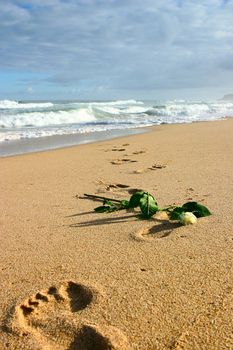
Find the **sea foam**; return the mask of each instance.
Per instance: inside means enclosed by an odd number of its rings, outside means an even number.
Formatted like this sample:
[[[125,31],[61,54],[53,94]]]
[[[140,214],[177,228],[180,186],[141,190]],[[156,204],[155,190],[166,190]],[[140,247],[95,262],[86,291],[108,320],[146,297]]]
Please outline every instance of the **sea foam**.
[[[174,123],[189,123],[197,121],[204,121],[220,119],[226,116],[233,116],[233,103],[225,101],[186,101],[182,100],[166,101],[144,101],[128,100],[106,101],[64,101],[56,102],[52,101],[42,102],[20,102],[8,100],[0,101],[0,141],[5,141],[29,138],[34,138],[57,135],[64,135],[114,130],[120,130],[132,128],[137,128],[165,123],[169,124]]]
[[[0,109],[23,109],[46,108],[54,106],[52,102],[47,102],[29,103],[25,103],[16,101],[8,100],[1,100],[0,103]]]

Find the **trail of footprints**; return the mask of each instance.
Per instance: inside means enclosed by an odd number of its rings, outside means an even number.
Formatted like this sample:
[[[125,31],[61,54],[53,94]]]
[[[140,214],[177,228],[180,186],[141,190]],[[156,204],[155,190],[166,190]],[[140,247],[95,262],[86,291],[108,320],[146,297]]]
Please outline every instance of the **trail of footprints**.
[[[32,338],[40,349],[48,350],[124,350],[129,349],[127,340],[123,333],[115,327],[103,325],[97,325],[85,320],[85,313],[89,310],[89,315],[92,307],[97,307],[97,300],[101,295],[96,289],[71,281],[63,283],[59,288],[52,286],[46,291],[38,292],[16,307],[10,326],[12,333],[16,334],[20,337],[27,337]]]
[[[128,157],[132,156],[128,154],[124,154],[122,158],[115,159],[111,161],[111,164],[115,165],[119,165],[127,163],[134,163],[138,161],[130,158]],[[105,150],[105,152],[111,151],[114,152],[122,152],[126,151],[126,147],[130,145],[128,144],[123,144],[122,147],[115,146],[111,149]],[[138,154],[145,153],[145,151],[140,151],[136,152],[132,152],[134,153],[131,155],[136,155]]]
[[[114,165],[120,165],[130,163],[135,163],[139,161],[131,158],[132,155],[133,157],[139,155],[146,153],[146,149],[142,149],[142,150],[133,151],[131,154],[127,153],[123,154],[123,156],[124,157],[111,160],[110,163]],[[140,174],[155,170],[162,169],[166,168],[168,166],[165,164],[154,164],[150,166],[145,168],[137,169],[132,172],[135,174]],[[130,146],[130,144],[126,143],[128,144],[124,144],[121,146],[113,146],[113,148],[103,150],[106,152],[123,152],[127,151],[127,146]]]

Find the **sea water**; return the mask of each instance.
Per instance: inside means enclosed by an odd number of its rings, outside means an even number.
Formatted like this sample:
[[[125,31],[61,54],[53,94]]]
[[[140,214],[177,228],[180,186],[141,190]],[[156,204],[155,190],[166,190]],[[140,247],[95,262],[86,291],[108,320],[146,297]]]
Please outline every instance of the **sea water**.
[[[0,103],[0,155],[7,155],[52,148],[63,147],[67,145],[76,144],[92,141],[96,139],[104,139],[113,136],[121,135],[135,132],[141,128],[154,125],[178,123],[190,123],[198,121],[208,121],[220,119],[229,116],[233,116],[233,102],[229,101],[187,101],[183,100],[163,101],[138,101],[134,100],[100,101],[22,101],[2,100]],[[23,145],[27,145],[26,149]]]

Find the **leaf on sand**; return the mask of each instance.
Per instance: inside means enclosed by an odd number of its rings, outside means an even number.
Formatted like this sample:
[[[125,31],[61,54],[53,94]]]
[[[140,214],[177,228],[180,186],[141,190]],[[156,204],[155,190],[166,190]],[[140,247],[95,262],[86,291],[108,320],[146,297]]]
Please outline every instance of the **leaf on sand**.
[[[112,212],[120,210],[127,209],[129,208],[129,201],[125,200],[123,200],[118,203],[113,203],[112,201],[108,200],[104,200],[103,203],[104,205],[98,207],[94,209],[96,213],[97,212],[99,213],[108,212]]]
[[[111,210],[110,211],[111,207],[107,205],[105,205],[97,207],[93,210],[98,213],[108,212],[112,211]]]
[[[148,193],[144,193],[140,200],[140,204],[139,205],[142,213],[142,217],[145,218],[150,218],[158,211],[158,207],[157,203],[152,195]]]
[[[129,208],[135,208],[139,206],[140,205],[140,201],[142,197],[147,193],[143,191],[138,191],[134,193],[131,197],[129,203]]]
[[[192,212],[197,218],[202,217],[208,216],[212,214],[211,213],[208,208],[197,202],[187,202],[181,207],[184,208],[186,212]]]
[[[187,212],[191,212],[198,218],[207,216],[211,215],[211,213],[208,209],[208,208],[197,202],[187,202],[181,207],[179,206],[175,207],[171,212],[170,210],[169,216],[171,220],[179,220],[180,215],[183,213]]]
[[[127,200],[122,200],[120,203],[120,205],[122,209],[126,209],[130,208],[129,203],[129,201]]]
[[[113,202],[107,199],[104,199],[103,202],[104,205],[109,206],[113,206],[114,205]]]
[[[183,207],[180,207],[179,206],[175,207],[172,211],[168,212],[168,213],[170,220],[179,220],[180,215],[186,211]]]
[[[95,211],[100,213],[105,212],[111,212],[119,210],[140,207],[141,211],[141,217],[144,218],[150,218],[158,211],[158,207],[157,203],[152,195],[147,192],[141,191],[137,191],[131,196],[130,201],[124,200],[120,201],[120,203],[114,203],[110,200],[104,200],[104,205],[99,207],[95,208]]]

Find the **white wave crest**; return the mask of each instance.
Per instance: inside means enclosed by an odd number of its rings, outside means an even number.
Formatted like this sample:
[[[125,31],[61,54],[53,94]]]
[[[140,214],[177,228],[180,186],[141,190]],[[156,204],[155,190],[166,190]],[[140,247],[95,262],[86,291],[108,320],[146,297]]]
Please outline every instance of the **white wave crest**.
[[[23,103],[11,100],[1,100],[0,103],[0,109],[23,109],[46,108],[53,107],[53,103],[49,102],[28,103]]]
[[[121,100],[110,102],[109,102],[106,104],[113,105],[123,105],[138,104],[143,104],[143,102],[139,101],[137,101],[132,99],[130,100]]]
[[[132,99],[130,100],[121,100],[105,102],[91,102],[90,105],[99,106],[99,105],[102,106],[102,105],[107,106],[116,106],[133,105],[141,105],[145,104],[141,101],[137,101]]]
[[[68,126],[63,127],[41,128],[37,128],[21,129],[13,131],[7,131],[3,133],[0,132],[0,142],[16,141],[18,140],[36,138],[47,137],[59,135],[85,134],[89,133],[116,130],[121,130],[130,129],[131,127],[129,124],[128,126],[117,124],[119,125],[115,125],[111,124],[109,125],[84,125],[77,127]],[[137,128],[144,127],[148,125],[138,125]]]
[[[100,112],[108,113],[112,115],[116,115],[125,114],[123,115],[130,114],[136,114],[145,113],[148,109],[148,107],[136,106],[130,106],[124,105],[126,106],[109,105],[105,106],[104,105],[102,106],[95,106],[95,110],[97,110]]]
[[[151,102],[144,102],[133,100],[121,100],[109,102],[73,102],[58,101],[49,109],[44,109],[40,106],[50,107],[50,102],[46,104],[39,102],[35,104],[35,110],[27,103],[24,104],[30,109],[19,109],[23,104],[16,101],[5,100],[0,102],[0,141],[6,141],[57,135],[92,132],[117,129],[122,129],[143,127],[151,125],[178,123],[189,123],[199,121],[207,121],[221,119],[227,116],[233,116],[233,102],[218,101],[187,101],[181,100],[177,101]]]
[[[59,111],[53,112],[55,111],[45,112],[37,112],[23,113],[12,115],[6,115],[0,116],[0,126],[3,128],[8,128],[33,126],[42,127],[40,126],[58,125],[62,124],[83,123],[87,123],[94,122],[96,119],[92,113],[92,109],[78,109],[80,110],[63,111]]]
[[[219,102],[211,103],[176,103],[172,102],[168,102],[163,105],[158,105],[153,107],[149,109],[146,113],[151,116],[155,116],[171,118],[173,122],[183,119],[184,122],[192,120],[204,120],[208,119],[219,118],[233,113],[233,103],[217,103]]]

